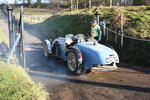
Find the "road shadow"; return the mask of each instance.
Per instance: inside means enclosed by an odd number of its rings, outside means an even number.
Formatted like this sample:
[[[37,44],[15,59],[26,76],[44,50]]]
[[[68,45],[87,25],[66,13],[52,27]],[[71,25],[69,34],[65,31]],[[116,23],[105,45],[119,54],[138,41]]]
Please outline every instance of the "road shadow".
[[[114,84],[106,83],[96,82],[84,80],[75,79],[67,77],[60,76],[53,74],[48,74],[44,73],[46,74],[43,73],[30,71],[26,71],[31,75],[36,77],[40,77],[38,76],[48,79],[59,80],[61,81],[73,83],[79,84],[83,84],[95,86],[104,87],[111,88],[120,89],[132,91],[141,92],[150,93],[150,88],[148,87],[144,87],[132,86],[126,85]]]

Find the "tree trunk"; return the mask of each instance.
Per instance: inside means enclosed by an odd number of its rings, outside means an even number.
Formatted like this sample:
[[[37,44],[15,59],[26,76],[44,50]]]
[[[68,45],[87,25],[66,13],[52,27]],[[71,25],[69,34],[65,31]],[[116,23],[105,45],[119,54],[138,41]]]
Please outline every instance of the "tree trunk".
[[[87,0],[85,0],[85,8],[87,8]]]
[[[17,0],[14,0],[14,4],[17,4]]]
[[[60,8],[60,4],[58,2],[57,7],[59,11]]]
[[[23,2],[21,3],[25,4],[25,0],[23,0]]]
[[[112,0],[110,0],[110,7],[112,7]]]
[[[78,0],[76,0],[77,10],[78,10],[79,6],[78,8],[79,3],[78,5]]]
[[[71,7],[71,11],[73,11],[73,0],[70,1]]]
[[[91,0],[89,0],[89,8],[91,8],[91,2],[92,4]]]

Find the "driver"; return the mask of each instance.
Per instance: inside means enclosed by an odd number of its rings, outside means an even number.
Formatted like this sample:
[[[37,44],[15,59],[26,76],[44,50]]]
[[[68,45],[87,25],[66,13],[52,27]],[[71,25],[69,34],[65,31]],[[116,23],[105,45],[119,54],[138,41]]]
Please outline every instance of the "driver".
[[[96,20],[93,20],[91,23],[91,27],[92,25],[91,29],[91,33],[90,33],[92,37],[96,40],[97,40],[98,43],[101,39],[102,34],[101,29],[102,28],[98,25]]]

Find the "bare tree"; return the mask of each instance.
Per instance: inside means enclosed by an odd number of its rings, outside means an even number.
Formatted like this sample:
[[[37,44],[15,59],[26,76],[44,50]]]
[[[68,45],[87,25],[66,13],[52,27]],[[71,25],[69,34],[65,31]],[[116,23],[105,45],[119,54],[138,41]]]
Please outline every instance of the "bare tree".
[[[112,7],[112,0],[110,0],[110,7]]]
[[[133,0],[128,0],[127,2],[127,6],[132,6],[133,4]]]
[[[85,0],[85,8],[87,8],[87,0]]]
[[[71,10],[72,12],[73,10],[73,0],[70,0]]]
[[[79,4],[78,0],[76,0],[77,11],[79,8]]]
[[[27,3],[30,4],[31,4],[31,1],[33,0],[27,0]]]
[[[38,6],[38,8],[39,8],[41,4],[41,0],[37,0],[36,2]]]
[[[89,8],[91,8],[92,4],[92,0],[89,0]]]
[[[25,4],[25,0],[23,0],[23,4]]]
[[[17,0],[14,0],[14,4],[17,4]]]
[[[41,0],[37,0],[37,3],[41,3]]]

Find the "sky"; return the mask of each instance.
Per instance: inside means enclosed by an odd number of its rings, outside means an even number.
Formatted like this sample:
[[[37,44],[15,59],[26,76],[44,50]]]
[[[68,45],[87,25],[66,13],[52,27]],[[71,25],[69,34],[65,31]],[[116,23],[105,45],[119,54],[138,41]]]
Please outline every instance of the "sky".
[[[10,4],[14,3],[15,0],[0,0],[0,3],[4,3],[8,2]],[[42,0],[42,2],[47,3],[48,3],[49,0]],[[19,2],[17,3],[22,3],[23,0],[16,0]],[[36,0],[32,0],[32,2],[36,2]]]

